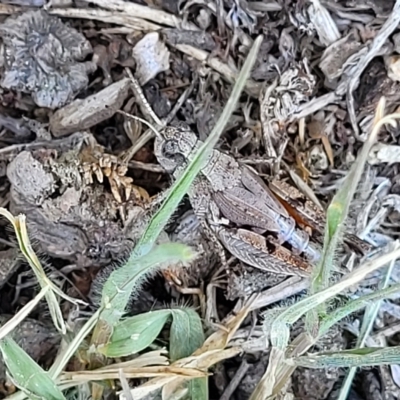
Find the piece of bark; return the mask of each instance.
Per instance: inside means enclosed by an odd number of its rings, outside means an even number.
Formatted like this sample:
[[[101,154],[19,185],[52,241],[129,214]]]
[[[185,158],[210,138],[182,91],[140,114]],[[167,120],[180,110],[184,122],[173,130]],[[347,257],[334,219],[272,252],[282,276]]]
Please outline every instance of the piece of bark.
[[[128,77],[114,83],[97,93],[84,99],[77,99],[70,104],[60,109],[53,114],[50,119],[50,130],[55,137],[64,136],[79,131],[88,129],[97,124],[110,118],[121,108],[129,93],[130,81]]]

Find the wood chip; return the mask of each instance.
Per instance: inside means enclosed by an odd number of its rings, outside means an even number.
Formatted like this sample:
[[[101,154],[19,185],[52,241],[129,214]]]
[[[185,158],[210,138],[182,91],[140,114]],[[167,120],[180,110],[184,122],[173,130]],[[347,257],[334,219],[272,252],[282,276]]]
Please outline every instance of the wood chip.
[[[53,114],[50,119],[50,129],[53,135],[57,137],[64,136],[78,131],[85,130],[110,118],[121,108],[129,93],[130,82],[129,78],[124,78],[95,94],[84,99],[77,99],[70,104],[60,109]]]

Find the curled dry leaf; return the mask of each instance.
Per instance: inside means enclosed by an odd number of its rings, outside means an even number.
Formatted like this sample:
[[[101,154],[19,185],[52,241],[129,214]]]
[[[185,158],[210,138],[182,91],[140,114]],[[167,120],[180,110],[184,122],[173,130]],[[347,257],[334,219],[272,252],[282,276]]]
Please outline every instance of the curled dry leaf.
[[[169,69],[169,60],[170,54],[165,44],[161,42],[159,33],[153,32],[144,36],[136,45],[133,50],[133,56],[137,64],[137,67],[135,75],[141,85],[145,85],[150,80],[154,78],[159,73]]]
[[[264,140],[268,157],[273,157],[277,158],[277,154],[282,154],[287,142],[287,127],[289,120],[293,117],[303,104],[308,102],[314,92],[316,83],[316,77],[312,75],[307,60],[300,63],[295,63],[282,74],[279,79],[267,88],[261,98],[260,105],[260,115],[262,126]]]
[[[97,69],[96,65],[91,62],[78,62],[92,52],[92,47],[83,35],[74,29],[65,25],[59,18],[50,16],[43,10],[29,11],[15,18],[10,16],[0,27],[0,35],[4,42],[4,49],[5,71],[1,84],[4,88],[11,89],[31,94],[33,99],[38,106],[54,109],[64,105],[73,99],[78,92],[88,85],[88,74]]]

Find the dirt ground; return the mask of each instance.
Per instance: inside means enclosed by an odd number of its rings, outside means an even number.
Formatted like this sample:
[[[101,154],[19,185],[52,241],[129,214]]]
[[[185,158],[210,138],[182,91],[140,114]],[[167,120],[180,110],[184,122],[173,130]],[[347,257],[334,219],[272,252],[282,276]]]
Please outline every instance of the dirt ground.
[[[50,277],[68,294],[90,303],[79,316],[89,315],[97,306],[105,279],[128,257],[154,210],[154,202],[174,181],[154,152],[154,134],[146,121],[157,127],[184,123],[203,141],[208,137],[228,100],[232,87],[255,38],[262,33],[263,41],[246,88],[216,148],[255,171],[267,183],[274,180],[295,186],[303,197],[291,198],[297,208],[308,200],[322,214],[350,168],[370,131],[379,100],[385,96],[385,113],[397,112],[400,98],[400,1],[316,0],[247,1],[243,0],[106,0],[2,0],[0,6],[1,65],[0,82],[0,205],[15,215],[25,213],[32,244]],[[203,258],[185,270],[170,269],[149,279],[129,305],[130,315],[185,302],[201,309],[201,295],[216,305],[212,315],[202,315],[207,329],[228,315],[238,302],[257,292],[262,294],[261,306],[247,317],[236,335],[237,341],[253,338],[255,345],[242,354],[216,365],[210,378],[210,399],[248,399],[268,366],[269,352],[261,325],[263,311],[292,303],[305,295],[305,281],[246,264],[225,248],[228,270],[220,274],[221,261],[218,253],[202,232],[187,197],[165,231],[171,240],[191,243],[202,249]],[[398,126],[388,126],[379,134],[379,141],[370,153],[362,181],[352,204],[346,230],[378,249],[398,238],[400,214],[400,134]],[[16,240],[5,219],[0,220],[0,316],[5,322],[34,297],[38,283],[17,248]],[[21,344],[43,366],[50,366],[60,340],[52,329],[46,304],[39,304],[20,328]],[[397,365],[358,369],[348,400],[400,399],[400,377]],[[296,399],[336,399],[346,370],[342,369],[317,370],[297,368],[286,391]],[[396,298],[384,301],[368,340],[378,346],[399,345],[400,306]],[[336,350],[353,347],[359,335],[362,311],[339,324],[313,351]],[[362,257],[347,243],[337,257],[337,266],[350,272]],[[351,290],[351,297],[374,291],[382,276],[378,272]],[[322,244],[317,231],[297,220],[298,226],[311,237],[311,243]],[[62,306],[66,319],[72,320],[77,312],[69,303]],[[395,267],[390,280],[397,283],[400,270]],[[5,380],[4,365],[0,370],[0,379]],[[303,324],[293,328],[293,338]],[[4,384],[5,394],[14,389]]]

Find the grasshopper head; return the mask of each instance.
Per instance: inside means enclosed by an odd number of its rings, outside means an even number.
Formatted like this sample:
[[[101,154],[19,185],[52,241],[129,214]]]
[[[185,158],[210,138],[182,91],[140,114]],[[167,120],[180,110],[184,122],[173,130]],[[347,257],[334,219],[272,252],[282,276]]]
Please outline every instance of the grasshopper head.
[[[196,136],[190,128],[182,125],[178,127],[172,127],[172,126],[164,128],[160,131],[160,135],[155,139],[154,152],[161,166],[169,173],[173,173],[177,167],[184,165],[189,159],[198,140]]]

